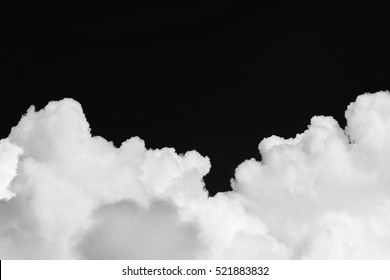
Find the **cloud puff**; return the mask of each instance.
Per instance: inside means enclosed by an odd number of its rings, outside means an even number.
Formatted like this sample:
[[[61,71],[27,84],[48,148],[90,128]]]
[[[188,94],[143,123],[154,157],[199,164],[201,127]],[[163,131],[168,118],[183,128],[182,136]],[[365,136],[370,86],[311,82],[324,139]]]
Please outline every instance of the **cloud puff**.
[[[262,157],[261,162],[252,159],[241,164],[237,169],[233,187],[235,192],[242,194],[242,203],[251,214],[260,218],[268,225],[271,235],[288,247],[292,258],[346,259],[359,258],[390,258],[390,250],[385,250],[390,246],[389,207],[390,176],[387,169],[390,162],[390,96],[388,92],[379,92],[375,94],[365,94],[358,97],[356,101],[349,106],[346,112],[347,126],[343,131],[332,117],[313,117],[307,130],[293,139],[284,139],[274,136],[264,139],[259,146]]]
[[[251,159],[240,164],[232,181],[232,191],[209,197],[202,179],[211,169],[210,160],[194,150],[178,155],[173,148],[146,149],[143,141],[135,136],[118,147],[98,136],[92,136],[80,104],[72,99],[51,102],[43,109],[37,112],[32,106],[11,131],[8,138],[0,141],[0,259],[263,259],[355,259],[390,258],[390,218],[390,174],[387,169],[390,162],[390,95],[386,92],[360,95],[346,110],[347,127],[343,130],[332,117],[314,116],[307,130],[290,140],[272,136],[261,141],[259,145],[262,161]]]
[[[2,139],[0,142],[0,199],[9,199],[14,195],[9,191],[8,187],[11,181],[16,175],[16,169],[18,161],[18,156],[21,152],[21,149],[16,146],[9,143],[8,139]]]

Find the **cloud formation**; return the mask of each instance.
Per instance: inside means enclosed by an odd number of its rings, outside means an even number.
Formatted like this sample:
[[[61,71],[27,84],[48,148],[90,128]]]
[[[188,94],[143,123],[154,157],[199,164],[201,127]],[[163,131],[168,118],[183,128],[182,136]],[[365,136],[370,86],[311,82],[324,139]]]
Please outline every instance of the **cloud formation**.
[[[209,197],[202,179],[211,169],[210,159],[194,151],[178,155],[173,148],[146,149],[143,141],[137,137],[127,140],[118,148],[101,137],[91,135],[89,125],[79,103],[71,99],[52,102],[38,112],[32,106],[11,131],[8,138],[0,141],[0,259],[390,259],[390,174],[387,169],[390,164],[390,92],[360,95],[346,110],[347,127],[343,130],[332,117],[314,116],[307,130],[290,140],[275,136],[263,139],[258,146],[263,160],[250,159],[238,166],[232,182],[233,191]]]

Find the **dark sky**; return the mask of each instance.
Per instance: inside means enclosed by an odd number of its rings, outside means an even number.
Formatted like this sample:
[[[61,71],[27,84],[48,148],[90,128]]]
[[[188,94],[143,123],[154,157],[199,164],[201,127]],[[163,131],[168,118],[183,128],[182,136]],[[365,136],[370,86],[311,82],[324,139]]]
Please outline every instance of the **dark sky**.
[[[9,1],[0,13],[1,23],[1,75],[2,109],[0,113],[0,138],[5,138],[31,103],[41,108],[50,101],[72,96],[82,104],[94,135],[100,135],[118,145],[132,136],[140,136],[149,148],[175,147],[179,153],[194,149],[211,158],[212,166],[211,173],[204,178],[211,193],[229,189],[229,181],[234,175],[234,170],[243,160],[253,157],[260,158],[257,148],[259,142],[265,137],[273,135],[292,137],[304,131],[313,115],[331,115],[344,127],[344,110],[359,94],[390,88],[390,31],[389,10],[378,4],[368,6],[361,1],[338,1],[338,6],[312,1],[254,1],[258,5],[249,5],[242,1],[181,1],[174,2],[126,1],[127,5],[109,1],[94,1],[94,5],[84,5],[76,1],[19,1]]]

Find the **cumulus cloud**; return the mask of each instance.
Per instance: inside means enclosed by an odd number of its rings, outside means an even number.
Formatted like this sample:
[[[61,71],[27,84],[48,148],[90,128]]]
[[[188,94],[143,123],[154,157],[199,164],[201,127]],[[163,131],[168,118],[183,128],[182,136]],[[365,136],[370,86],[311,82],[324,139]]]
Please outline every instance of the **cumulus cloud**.
[[[1,139],[0,142],[0,199],[9,199],[14,195],[8,188],[9,184],[16,174],[16,169],[18,161],[18,156],[21,152],[21,149],[16,146],[9,143],[8,139]]]
[[[360,95],[346,110],[347,127],[343,130],[332,117],[314,116],[307,130],[291,139],[274,136],[263,139],[259,145],[262,161],[251,159],[239,164],[232,182],[232,191],[209,197],[202,178],[211,170],[210,160],[194,150],[178,155],[173,148],[147,149],[141,139],[134,137],[122,143],[118,148],[104,138],[91,135],[89,125],[78,101],[67,99],[50,103],[38,112],[31,106],[7,138],[0,141],[0,259],[386,259],[390,257],[390,174],[387,169],[390,162],[390,94],[386,92]]]

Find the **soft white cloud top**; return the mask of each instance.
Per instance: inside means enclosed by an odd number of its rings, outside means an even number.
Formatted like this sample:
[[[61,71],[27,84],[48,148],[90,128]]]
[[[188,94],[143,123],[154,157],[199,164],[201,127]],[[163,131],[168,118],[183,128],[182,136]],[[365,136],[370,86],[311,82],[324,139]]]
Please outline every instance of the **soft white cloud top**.
[[[343,130],[332,117],[314,116],[306,131],[292,139],[285,139],[275,136],[263,139],[259,145],[262,161],[250,159],[238,166],[232,183],[233,191],[209,197],[202,178],[211,170],[210,159],[193,151],[178,155],[173,148],[146,149],[143,141],[137,137],[127,140],[118,148],[101,137],[91,135],[89,125],[79,103],[71,99],[52,102],[38,112],[32,106],[11,131],[8,138],[0,141],[0,259],[390,259],[390,92],[360,95],[346,110],[347,127]]]

